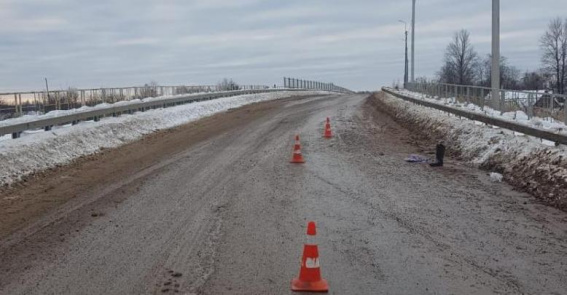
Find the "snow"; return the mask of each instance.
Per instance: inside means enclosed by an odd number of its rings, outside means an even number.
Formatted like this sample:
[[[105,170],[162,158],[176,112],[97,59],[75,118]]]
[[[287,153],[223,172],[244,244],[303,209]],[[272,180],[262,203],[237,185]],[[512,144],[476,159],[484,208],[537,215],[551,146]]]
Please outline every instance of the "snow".
[[[397,92],[403,95],[414,98],[424,100],[428,102],[465,109],[472,112],[486,115],[490,117],[495,117],[512,122],[527,126],[557,133],[567,135],[567,125],[563,122],[553,119],[555,118],[548,117],[544,118],[534,117],[530,119],[526,113],[522,111],[508,112],[501,114],[501,112],[486,105],[482,110],[480,106],[470,103],[459,103],[454,97],[448,98],[432,98],[420,93],[406,90],[398,90]],[[507,96],[511,96],[515,93],[508,93]],[[521,94],[528,95],[525,93],[517,93]],[[391,89],[389,90],[396,91]]]
[[[19,124],[44,119],[49,119],[57,117],[87,112],[95,110],[105,109],[120,106],[135,104],[142,102],[148,102],[160,100],[164,100],[182,97],[186,97],[197,96],[205,94],[211,94],[211,92],[199,92],[201,93],[183,94],[168,96],[150,97],[142,99],[134,99],[126,101],[121,101],[113,103],[103,103],[92,106],[83,106],[77,109],[63,110],[56,110],[43,114],[35,112],[31,112],[20,117],[8,119],[0,121],[0,127]],[[213,92],[217,94],[222,92]]]
[[[174,127],[225,111],[253,103],[293,96],[324,94],[329,94],[328,92],[316,91],[280,91],[274,92],[228,97],[182,105],[168,108],[150,110],[129,115],[104,118],[98,122],[90,121],[81,122],[76,125],[56,126],[50,131],[25,131],[20,139],[0,140],[0,185],[8,185],[27,175],[66,164],[82,156],[93,154],[104,148],[114,148],[136,140],[147,134],[160,130]],[[41,116],[54,116],[60,114],[68,114],[69,111],[59,111]],[[9,139],[9,135],[1,138]],[[99,108],[104,106],[95,106]]]
[[[503,175],[499,173],[492,172],[491,174],[490,172],[490,178],[492,182],[502,182],[503,178]]]

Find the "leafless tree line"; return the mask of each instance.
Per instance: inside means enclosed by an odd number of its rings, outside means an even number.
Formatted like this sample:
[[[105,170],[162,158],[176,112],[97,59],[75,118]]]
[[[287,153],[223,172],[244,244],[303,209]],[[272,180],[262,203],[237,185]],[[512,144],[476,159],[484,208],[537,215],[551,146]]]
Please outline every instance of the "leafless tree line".
[[[567,19],[556,18],[550,22],[546,31],[539,41],[542,52],[541,62],[542,66],[540,70],[522,72],[516,67],[509,64],[505,57],[500,58],[501,88],[515,90],[536,90],[549,89],[556,93],[563,94],[567,93]],[[491,69],[492,59],[491,54],[481,57],[475,49],[472,43],[470,34],[466,29],[455,33],[452,41],[446,48],[443,65],[437,74],[440,82],[445,83],[464,85],[475,85],[489,87],[491,83]]]

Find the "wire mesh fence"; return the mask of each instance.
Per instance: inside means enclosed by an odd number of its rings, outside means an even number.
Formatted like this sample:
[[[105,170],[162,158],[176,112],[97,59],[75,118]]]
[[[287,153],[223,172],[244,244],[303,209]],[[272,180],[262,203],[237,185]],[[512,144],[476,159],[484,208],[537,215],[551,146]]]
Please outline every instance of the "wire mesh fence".
[[[0,93],[0,120],[16,117],[26,114],[35,113],[45,113],[56,110],[66,110],[88,106],[92,106],[107,103],[113,103],[151,97],[172,96],[186,94],[203,93],[238,90],[259,90],[270,88],[264,85],[236,85],[228,89],[222,85],[177,86],[168,86],[147,85],[138,87],[107,88],[89,89],[73,89],[48,91],[5,93]]]
[[[342,87],[335,85],[332,83],[328,83],[313,81],[284,77],[284,87],[288,88],[297,89],[295,88],[307,89],[318,90],[338,92],[345,93],[351,93],[352,91]]]
[[[500,90],[498,97],[492,97],[492,89],[485,87],[436,83],[407,83],[405,89],[410,91],[417,92],[432,98],[441,98],[450,99],[463,104],[472,104],[478,106],[482,111],[489,108],[500,112],[500,114],[520,111],[524,112],[530,119],[534,117],[551,118],[567,123],[567,110],[566,105],[567,99],[567,95],[555,94],[544,91],[528,91]]]

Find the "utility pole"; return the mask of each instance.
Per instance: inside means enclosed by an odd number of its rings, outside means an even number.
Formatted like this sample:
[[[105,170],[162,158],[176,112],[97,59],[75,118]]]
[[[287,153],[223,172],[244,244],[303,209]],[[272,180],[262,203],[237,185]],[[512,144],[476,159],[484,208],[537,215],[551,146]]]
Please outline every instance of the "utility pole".
[[[415,16],[416,4],[416,0],[413,0],[412,11],[412,29],[411,27],[412,35],[411,56],[411,82],[413,83],[415,80]]]
[[[408,82],[409,76],[409,71],[408,48],[408,35],[407,24],[405,21],[401,20],[398,21],[401,22],[405,24],[405,56],[404,75],[404,88],[406,88],[409,81]]]
[[[499,102],[500,96],[500,68],[499,64],[500,60],[500,0],[492,0],[492,15],[493,13],[492,22],[492,63],[491,78],[492,94],[491,96],[495,104]]]

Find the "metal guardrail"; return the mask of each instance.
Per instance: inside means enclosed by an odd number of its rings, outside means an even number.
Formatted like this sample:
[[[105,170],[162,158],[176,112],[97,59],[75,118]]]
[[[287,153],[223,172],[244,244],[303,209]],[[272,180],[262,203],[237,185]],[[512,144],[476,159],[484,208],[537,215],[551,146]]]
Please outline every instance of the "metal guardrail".
[[[462,103],[471,103],[477,105],[483,110],[488,107],[501,112],[501,114],[505,112],[522,111],[531,119],[533,117],[551,117],[564,122],[567,124],[567,95],[563,95],[543,92],[538,92],[507,90],[500,90],[500,97],[492,98],[491,88],[463,85],[458,85],[438,83],[406,83],[405,89],[433,97],[444,98],[452,98]]]
[[[403,95],[390,88],[383,87],[382,91],[407,101],[420,105],[451,113],[458,116],[496,126],[518,132],[528,135],[558,143],[565,145],[567,145],[567,136],[515,123],[501,119],[487,116],[483,114],[476,113],[469,111],[435,103],[426,100],[422,100]]]
[[[169,96],[185,94],[206,93],[230,90],[259,90],[270,88],[264,85],[238,85],[238,89],[226,89],[227,85],[205,85],[183,86],[168,86],[147,85],[138,87],[101,88],[89,89],[80,89],[70,88],[66,90],[34,91],[22,92],[0,93],[0,120],[4,118],[18,117],[25,113],[34,112],[46,113],[55,110],[66,110],[78,108],[84,106],[93,106],[102,103],[112,103],[150,97]]]
[[[313,81],[290,78],[284,77],[284,88],[298,88],[316,90],[330,91],[334,92],[347,93],[353,93],[353,91],[333,84],[334,83],[328,83]]]
[[[12,138],[19,138],[22,132],[28,130],[43,129],[48,132],[54,126],[70,124],[74,125],[81,121],[86,121],[90,120],[99,121],[101,117],[116,116],[125,113],[143,112],[149,109],[162,108],[184,104],[225,97],[240,95],[261,93],[281,91],[300,91],[306,89],[266,89],[262,90],[242,90],[182,96],[178,97],[159,99],[143,102],[123,105],[111,106],[104,108],[76,113],[52,118],[41,119],[23,123],[16,124],[0,127],[0,136],[8,134],[12,134]]]

